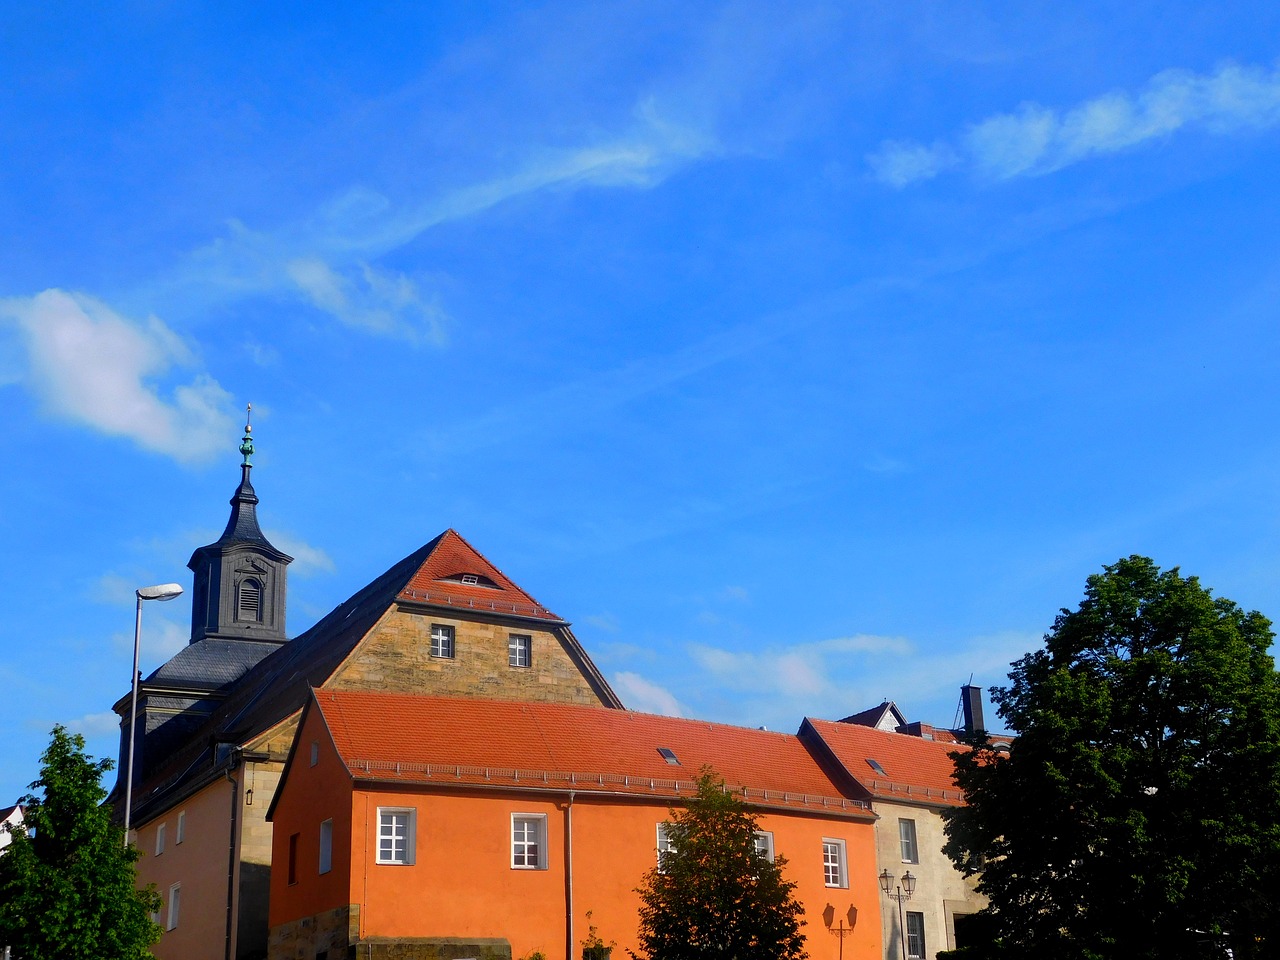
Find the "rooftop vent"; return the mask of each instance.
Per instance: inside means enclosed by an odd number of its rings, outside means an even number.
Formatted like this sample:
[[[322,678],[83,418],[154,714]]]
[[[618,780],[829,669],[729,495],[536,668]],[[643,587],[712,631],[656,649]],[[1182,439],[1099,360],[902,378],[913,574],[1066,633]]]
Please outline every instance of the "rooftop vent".
[[[663,759],[669,764],[674,765],[680,765],[680,762],[673,750],[665,747],[658,747],[658,752]]]

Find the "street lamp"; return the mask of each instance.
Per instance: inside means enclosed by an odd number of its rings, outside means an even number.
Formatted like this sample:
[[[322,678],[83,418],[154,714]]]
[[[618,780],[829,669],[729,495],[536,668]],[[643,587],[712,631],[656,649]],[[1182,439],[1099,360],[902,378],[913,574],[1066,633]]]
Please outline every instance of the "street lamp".
[[[183,594],[183,587],[176,583],[168,583],[136,589],[136,600],[135,633],[133,653],[132,692],[130,717],[128,762],[126,774],[126,802],[124,832],[125,845],[128,846],[132,807],[132,790],[134,775],[135,733],[139,677],[139,662],[142,610],[144,601],[148,600],[169,601]]]
[[[899,910],[899,929],[903,960],[907,960],[906,943],[906,934],[903,909],[902,905],[904,901],[910,899],[914,893],[916,878],[908,871],[902,876],[900,885],[895,885],[895,878],[887,868],[879,875],[879,881],[882,891],[890,898],[897,901]]]

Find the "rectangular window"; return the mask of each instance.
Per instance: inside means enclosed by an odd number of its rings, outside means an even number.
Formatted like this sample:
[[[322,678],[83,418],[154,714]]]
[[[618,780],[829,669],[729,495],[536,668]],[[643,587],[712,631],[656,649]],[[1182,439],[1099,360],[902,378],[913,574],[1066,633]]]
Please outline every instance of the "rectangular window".
[[[447,625],[433,624],[431,628],[431,643],[430,656],[440,658],[454,658],[455,642],[455,627]]]
[[[310,766],[314,767],[318,764],[320,752],[320,747],[318,741],[312,741],[310,745]]]
[[[511,634],[509,638],[509,666],[526,668],[531,666],[531,637],[527,635]]]
[[[178,925],[180,916],[181,894],[181,883],[175,883],[169,889],[169,898],[166,930],[174,930]]]
[[[825,885],[829,887],[847,888],[848,884],[845,854],[845,842],[841,840],[823,839],[823,861]]]
[[[378,808],[378,841],[376,862],[380,864],[393,864],[410,865],[414,863],[415,845],[415,823],[416,811],[412,808]]]
[[[663,821],[657,825],[657,840],[656,847],[658,871],[663,872],[665,858],[675,851],[675,845],[669,834],[669,823]]]
[[[920,912],[906,912],[905,916],[906,926],[906,950],[909,958],[925,958],[924,914]]]
[[[324,874],[330,872],[332,868],[333,819],[329,819],[322,822],[320,826],[319,867],[319,873]]]
[[[155,855],[159,856],[164,853],[166,845],[166,834],[167,823],[161,823],[157,828],[156,834],[155,851]]]
[[[915,821],[911,819],[898,819],[902,863],[919,863]]]
[[[512,867],[518,869],[545,869],[547,865],[546,850],[546,815],[513,814],[511,819],[512,829]]]
[[[300,834],[295,833],[290,835],[288,845],[288,873],[287,871],[288,884],[293,885],[298,883],[297,870],[298,847]]]
[[[773,833],[765,831],[756,831],[755,838],[755,847],[756,853],[764,857],[772,863],[774,860],[774,856]]]
[[[175,844],[183,844],[185,837],[185,811],[180,811],[178,814],[175,835]]]

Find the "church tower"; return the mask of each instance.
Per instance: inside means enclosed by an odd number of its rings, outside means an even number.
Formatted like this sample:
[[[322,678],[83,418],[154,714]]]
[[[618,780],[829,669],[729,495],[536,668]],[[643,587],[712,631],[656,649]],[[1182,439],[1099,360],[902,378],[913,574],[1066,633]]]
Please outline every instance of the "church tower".
[[[242,456],[241,481],[230,502],[232,510],[226,527],[218,541],[195,550],[188,564],[194,575],[191,644],[208,639],[242,640],[277,643],[285,643],[286,569],[292,558],[274,547],[261,531],[256,514],[258,499],[250,480],[253,449],[251,426],[247,421],[240,449]]]

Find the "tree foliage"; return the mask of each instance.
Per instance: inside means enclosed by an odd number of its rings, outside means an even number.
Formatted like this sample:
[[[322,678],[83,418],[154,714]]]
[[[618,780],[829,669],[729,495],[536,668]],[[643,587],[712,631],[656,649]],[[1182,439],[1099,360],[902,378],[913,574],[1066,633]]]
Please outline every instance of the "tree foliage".
[[[0,945],[10,945],[13,960],[136,960],[151,956],[147,948],[159,938],[160,930],[149,917],[161,904],[153,889],[136,890],[134,865],[140,855],[134,846],[125,847],[123,832],[111,823],[109,810],[101,805],[106,795],[100,778],[112,765],[110,760],[95,761],[84,752],[84,739],[57,726],[42,759],[41,777],[30,786],[43,794],[24,796],[26,830],[16,830],[0,861]]]
[[[804,936],[800,931],[802,908],[793,895],[796,884],[783,878],[784,856],[771,861],[756,849],[757,820],[710,769],[704,768],[697,781],[697,792],[684,811],[673,811],[667,830],[674,849],[663,856],[660,866],[648,872],[638,892],[641,897],[639,944],[647,960],[804,960]]]
[[[1089,578],[1084,599],[1076,611],[1062,609],[1041,649],[1014,663],[1009,687],[992,689],[992,697],[1014,738],[1010,752],[999,754],[983,739],[973,752],[956,754],[958,780],[968,805],[948,813],[946,852],[966,875],[978,874],[997,946],[989,955],[1053,958],[1223,958],[1229,946],[1236,959],[1280,955],[1280,688],[1269,648],[1273,636],[1267,619],[1218,597],[1175,569],[1162,572],[1147,558],[1132,556]]]

